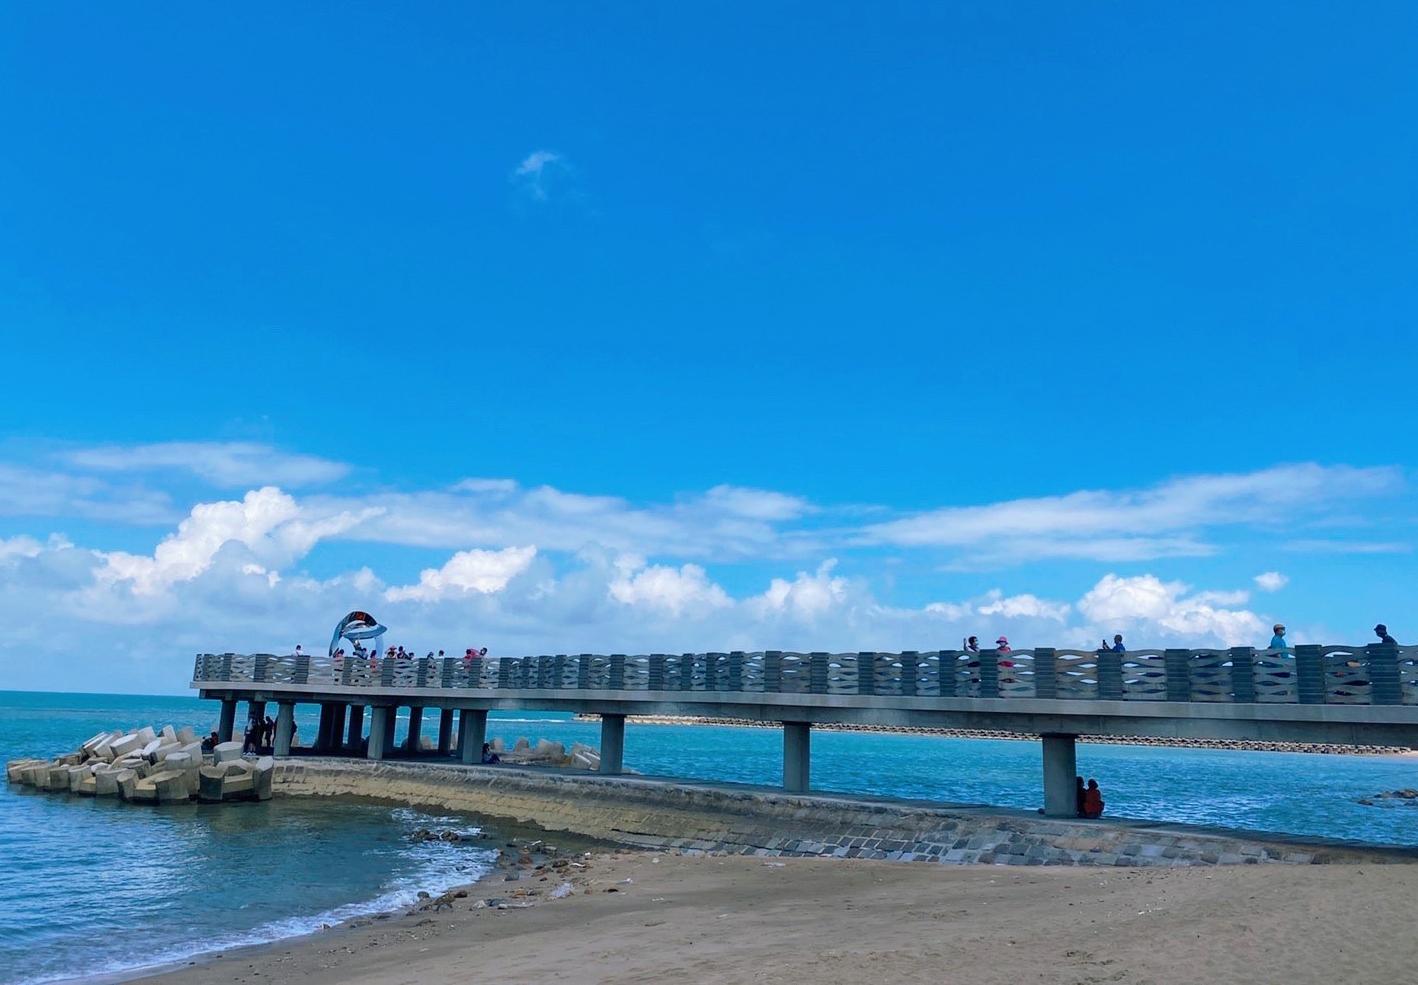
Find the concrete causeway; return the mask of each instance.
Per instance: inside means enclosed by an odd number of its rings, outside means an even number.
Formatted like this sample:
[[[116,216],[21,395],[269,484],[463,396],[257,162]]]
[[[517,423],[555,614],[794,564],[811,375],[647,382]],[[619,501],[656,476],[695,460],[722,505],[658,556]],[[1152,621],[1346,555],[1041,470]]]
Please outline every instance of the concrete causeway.
[[[541,827],[649,849],[764,856],[821,856],[964,864],[1129,866],[1159,867],[1192,865],[1418,862],[1418,849],[1382,848],[1339,841],[1120,819],[1093,821],[1052,819],[1028,812],[988,807],[820,794],[791,794],[769,788],[646,777],[606,777],[578,772],[417,762],[376,762],[331,758],[302,757],[278,764],[274,788],[282,794],[309,796],[355,796],[535,823]]]

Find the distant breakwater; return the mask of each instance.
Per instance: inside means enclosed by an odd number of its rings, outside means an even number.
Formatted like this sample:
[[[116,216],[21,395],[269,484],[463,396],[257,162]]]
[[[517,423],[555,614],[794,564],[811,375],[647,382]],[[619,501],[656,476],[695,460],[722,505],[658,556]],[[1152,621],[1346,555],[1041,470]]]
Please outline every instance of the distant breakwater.
[[[1413,754],[1415,749],[1403,746],[1364,746],[1343,744],[1248,740],[1226,740],[1191,738],[1079,735],[1079,742],[1116,745],[1216,749],[1222,750],[1371,756]],[[952,738],[1016,740],[1038,742],[1036,734],[997,730],[824,723],[814,724],[813,729],[825,731],[939,736]],[[745,719],[664,715],[627,715],[628,723],[656,725],[693,725],[747,727],[777,729],[780,723]],[[578,713],[573,720],[593,722],[599,720],[599,715]]]

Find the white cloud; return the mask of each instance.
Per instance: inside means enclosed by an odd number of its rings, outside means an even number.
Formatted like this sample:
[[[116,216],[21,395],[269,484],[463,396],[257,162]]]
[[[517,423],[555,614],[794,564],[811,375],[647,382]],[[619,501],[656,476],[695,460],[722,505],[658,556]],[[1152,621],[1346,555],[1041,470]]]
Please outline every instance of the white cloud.
[[[61,459],[81,468],[99,471],[135,472],[167,470],[186,471],[222,488],[271,485],[296,487],[330,482],[348,475],[349,465],[315,456],[283,452],[268,445],[248,442],[164,442],[129,446],[106,446],[74,450],[62,454]]]
[[[371,511],[338,513],[311,520],[303,519],[301,509],[292,496],[272,486],[248,492],[241,501],[223,501],[198,504],[179,525],[177,531],[160,541],[151,557],[121,552],[99,552],[105,564],[99,575],[103,582],[129,584],[136,595],[151,595],[176,582],[193,580],[209,568],[220,551],[235,547],[248,557],[263,569],[284,565],[304,556],[320,539],[340,534],[373,516]]]
[[[1089,490],[1058,496],[1015,500],[981,506],[948,507],[872,525],[863,530],[863,541],[907,547],[953,547],[1001,560],[1041,557],[1073,557],[1101,560],[1140,560],[1158,557],[1208,553],[1215,548],[1191,539],[1190,531],[1220,526],[1273,524],[1318,512],[1327,504],[1390,495],[1403,487],[1402,473],[1395,469],[1310,464],[1279,466],[1250,473],[1203,475],[1175,479],[1141,491],[1124,492]]]
[[[1285,587],[1289,581],[1288,577],[1277,571],[1267,571],[1254,577],[1254,581],[1261,590],[1268,592],[1275,592]]]
[[[639,559],[625,558],[617,564],[618,576],[611,581],[608,587],[609,596],[617,602],[629,606],[640,606],[657,609],[676,617],[683,615],[698,617],[733,604],[726,592],[708,578],[704,569],[694,564],[686,564],[678,568],[659,565],[642,567]]]
[[[537,554],[537,547],[531,545],[494,551],[474,549],[455,553],[440,569],[423,569],[418,585],[388,588],[383,597],[391,601],[415,600],[429,602],[473,592],[488,594],[502,591],[513,578],[527,569]]]
[[[1062,622],[1067,618],[1071,608],[1070,604],[1041,599],[1029,593],[1006,597],[995,591],[992,598],[987,604],[978,606],[976,610],[980,615],[1001,615],[1007,618],[1026,617],[1045,619]]]
[[[513,180],[535,201],[546,201],[548,197],[549,183],[554,175],[569,170],[569,166],[562,154],[544,149],[539,149],[528,154],[513,171]]]
[[[1108,573],[1078,603],[1078,610],[1095,625],[1116,628],[1136,640],[1187,640],[1197,644],[1239,645],[1262,637],[1267,624],[1252,611],[1224,608],[1223,593],[1205,592],[1188,595],[1190,587],[1180,582],[1164,582],[1152,575],[1125,578]],[[1133,645],[1154,645],[1151,641]]]
[[[1284,550],[1296,553],[1369,555],[1409,553],[1413,549],[1410,543],[1395,541],[1365,541],[1314,539],[1298,539],[1289,541],[1281,545]]]
[[[774,577],[765,593],[748,600],[749,609],[763,615],[789,615],[795,618],[810,621],[820,617],[842,604],[848,595],[848,580],[831,574],[837,563],[837,559],[829,559],[822,562],[812,575],[800,570],[792,581]]]
[[[168,523],[176,518],[171,499],[166,493],[148,489],[140,485],[118,485],[90,476],[81,476],[0,463],[0,516],[21,517],[31,516],[58,517],[142,525]]]

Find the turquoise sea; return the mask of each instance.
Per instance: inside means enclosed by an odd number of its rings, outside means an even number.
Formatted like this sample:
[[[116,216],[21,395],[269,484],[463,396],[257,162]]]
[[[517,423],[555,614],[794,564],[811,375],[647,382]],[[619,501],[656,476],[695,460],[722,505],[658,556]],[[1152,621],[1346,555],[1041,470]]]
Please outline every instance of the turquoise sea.
[[[101,975],[303,933],[357,915],[396,908],[417,894],[476,879],[492,865],[493,851],[475,844],[411,843],[406,836],[415,827],[475,828],[475,821],[386,806],[278,799],[264,804],[143,807],[0,786],[0,854],[8,863],[0,894],[0,983],[33,982]],[[1365,807],[1356,800],[1381,791],[1418,786],[1418,761],[1408,759],[1079,745],[1080,770],[1098,778],[1107,795],[1109,814],[1418,846],[1418,807]],[[818,731],[813,737],[813,785],[822,790],[1033,808],[1039,804],[1040,754],[1038,743]],[[143,724],[214,728],[217,705],[190,698],[0,692],[0,759],[65,752],[99,730]],[[630,725],[626,737],[626,765],[645,774],[769,784],[781,780],[781,734],[774,729]],[[519,713],[491,719],[490,736],[599,743],[597,724]],[[310,737],[316,731],[316,708],[300,708],[299,735]]]

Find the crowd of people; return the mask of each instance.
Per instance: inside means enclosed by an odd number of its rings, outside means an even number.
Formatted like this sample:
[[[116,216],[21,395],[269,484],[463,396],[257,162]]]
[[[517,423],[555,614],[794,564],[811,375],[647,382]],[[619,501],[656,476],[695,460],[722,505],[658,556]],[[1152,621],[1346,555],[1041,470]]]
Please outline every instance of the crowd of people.
[[[418,659],[417,652],[400,645],[396,646],[390,645],[382,654],[384,659],[400,661]],[[377,662],[382,655],[377,647],[365,648],[361,642],[356,641],[349,655],[356,659],[369,659]],[[462,657],[466,662],[478,657],[485,657],[488,652],[487,647],[467,647]],[[446,659],[446,653],[441,649],[435,652],[430,650],[426,655],[426,659]],[[341,659],[348,655],[342,647],[335,650],[333,656]],[[301,645],[297,644],[294,652],[297,657],[302,655]]]
[[[1273,627],[1273,635],[1266,649],[1288,651],[1290,647],[1285,638],[1287,630],[1284,624],[1277,623]],[[1109,652],[1122,654],[1127,652],[1122,634],[1114,634],[1111,643],[1106,639],[1101,640],[1096,652],[1103,653]],[[1397,642],[1384,623],[1377,623],[1373,630],[1381,644],[1387,646],[1398,646]],[[970,636],[963,639],[962,648],[966,654],[979,654],[981,650],[978,636]],[[1000,655],[1007,655],[1013,651],[1006,636],[1002,635],[997,638],[993,651]]]

